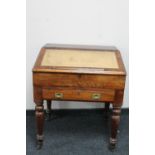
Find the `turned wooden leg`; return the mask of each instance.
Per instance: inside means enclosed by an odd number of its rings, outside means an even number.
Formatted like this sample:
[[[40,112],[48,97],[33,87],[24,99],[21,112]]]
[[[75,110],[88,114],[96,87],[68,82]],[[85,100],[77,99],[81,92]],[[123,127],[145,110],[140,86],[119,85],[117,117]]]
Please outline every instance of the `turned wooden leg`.
[[[52,107],[52,101],[51,100],[47,100],[47,104],[46,115],[46,120],[49,121],[53,119],[56,119],[58,116],[53,113],[52,110],[51,105]]]
[[[37,149],[41,149],[43,142],[43,133],[44,119],[44,110],[43,103],[36,103],[35,114],[36,118],[37,132]]]
[[[46,120],[48,120],[48,122],[51,118],[51,110],[52,112],[51,108],[52,102],[51,100],[47,100],[47,104],[46,115]]]
[[[120,120],[121,106],[119,106],[113,105],[112,113],[111,124],[111,131],[110,144],[109,148],[110,150],[114,150],[116,146],[117,138],[117,133],[119,125]]]
[[[109,116],[109,112],[110,102],[105,102],[105,117],[107,120]]]

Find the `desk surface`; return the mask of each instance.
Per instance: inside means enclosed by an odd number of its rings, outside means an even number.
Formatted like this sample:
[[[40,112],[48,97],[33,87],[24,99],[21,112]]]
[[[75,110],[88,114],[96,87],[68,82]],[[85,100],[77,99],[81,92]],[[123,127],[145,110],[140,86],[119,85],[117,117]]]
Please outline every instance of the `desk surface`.
[[[103,46],[90,46],[64,45],[60,45],[48,44],[42,48],[36,61],[35,65],[33,69],[34,72],[56,72],[77,73],[89,73],[93,74],[97,73],[102,74],[116,74],[125,75],[125,70],[122,59],[120,53],[115,47]]]
[[[43,59],[41,63],[41,66],[53,66],[72,67],[80,67],[97,68],[119,68],[115,52],[104,51],[104,52],[99,51],[95,51],[77,50],[53,49],[46,49],[45,52]]]

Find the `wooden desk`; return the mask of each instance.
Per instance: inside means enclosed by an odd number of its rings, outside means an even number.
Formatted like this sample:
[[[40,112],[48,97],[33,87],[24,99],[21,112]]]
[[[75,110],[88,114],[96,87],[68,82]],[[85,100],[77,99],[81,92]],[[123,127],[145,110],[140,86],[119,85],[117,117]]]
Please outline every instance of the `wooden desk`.
[[[105,102],[106,112],[109,108],[109,104],[111,103],[113,108],[112,109],[111,127],[110,144],[110,148],[114,150],[116,143],[116,139],[118,127],[119,126],[121,109],[123,98],[125,83],[126,74],[125,70],[120,53],[115,47],[90,46],[64,45],[60,45],[48,44],[42,48],[39,54],[33,69],[33,79],[34,97],[34,101],[36,105],[36,114],[37,134],[38,148],[41,148],[43,140],[44,113],[43,100],[47,100],[47,112],[50,117],[51,107],[51,100],[61,100],[84,101]]]

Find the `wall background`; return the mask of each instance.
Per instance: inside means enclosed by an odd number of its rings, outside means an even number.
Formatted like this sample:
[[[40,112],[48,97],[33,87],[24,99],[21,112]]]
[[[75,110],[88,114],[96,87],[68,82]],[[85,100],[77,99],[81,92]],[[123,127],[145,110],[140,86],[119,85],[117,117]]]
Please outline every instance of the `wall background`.
[[[129,38],[129,29],[128,4],[128,0],[62,0],[45,0],[47,1],[39,0],[27,0],[27,51],[26,55],[27,59],[27,67],[26,71],[27,75],[26,80],[27,86],[26,95],[27,99],[26,104],[27,102],[26,109],[34,109],[32,86],[32,68],[39,51],[42,46],[47,43],[57,43],[80,44],[105,45],[115,45],[121,52],[125,65],[128,74]],[[104,104],[93,103],[75,102],[53,102],[53,108],[57,109],[62,108],[97,108],[104,107]],[[127,77],[125,94],[123,107],[129,107],[128,77]]]

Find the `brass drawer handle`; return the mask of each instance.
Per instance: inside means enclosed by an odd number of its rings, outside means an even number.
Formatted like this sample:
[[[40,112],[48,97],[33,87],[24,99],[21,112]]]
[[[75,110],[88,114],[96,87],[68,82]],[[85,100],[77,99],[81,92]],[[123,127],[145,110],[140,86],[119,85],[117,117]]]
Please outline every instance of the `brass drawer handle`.
[[[92,95],[92,99],[95,100],[97,100],[101,98],[101,94],[97,93],[93,93]]]
[[[60,99],[64,98],[63,97],[63,93],[55,93],[55,98]]]

